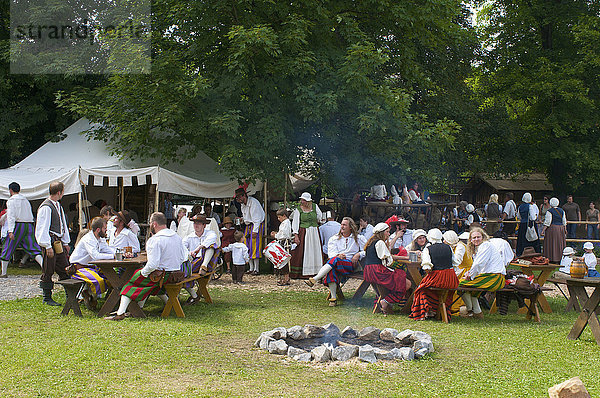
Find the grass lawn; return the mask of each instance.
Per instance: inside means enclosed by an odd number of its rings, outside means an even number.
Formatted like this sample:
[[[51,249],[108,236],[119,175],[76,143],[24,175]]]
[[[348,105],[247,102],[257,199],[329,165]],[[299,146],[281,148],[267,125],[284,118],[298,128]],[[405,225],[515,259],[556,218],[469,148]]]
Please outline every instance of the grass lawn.
[[[600,396],[600,350],[587,327],[579,341],[566,340],[567,335],[576,317],[575,313],[564,314],[565,299],[549,299],[555,313],[542,315],[542,324],[527,322],[511,308],[509,316],[489,315],[483,321],[456,318],[448,325],[433,321],[415,322],[403,315],[385,316],[371,314],[369,295],[357,305],[349,303],[337,308],[327,308],[323,291],[302,292],[211,289],[215,305],[200,304],[186,309],[187,319],[160,319],[161,302],[155,297],[148,302],[149,319],[106,322],[84,309],[84,318],[59,316],[60,309],[42,305],[41,298],[1,302],[0,395],[4,396],[124,396],[128,397],[201,396],[307,396],[508,397],[545,397],[549,387],[574,376],[581,377],[592,396]],[[371,365],[355,362],[342,364],[314,365],[296,363],[251,347],[260,332],[279,326],[289,327],[309,323],[321,325],[334,321],[341,329],[347,325],[357,328],[368,326],[421,330],[432,335],[436,351],[429,359],[410,362],[380,362]],[[62,303],[65,297],[55,294]]]

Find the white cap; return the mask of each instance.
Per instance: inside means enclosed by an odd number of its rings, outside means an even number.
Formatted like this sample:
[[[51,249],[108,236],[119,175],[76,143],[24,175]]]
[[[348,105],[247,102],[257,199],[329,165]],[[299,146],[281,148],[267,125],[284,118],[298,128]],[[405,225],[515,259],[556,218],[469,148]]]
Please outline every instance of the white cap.
[[[473,205],[472,204],[468,204],[466,207],[466,211],[470,213],[472,213],[475,209]]]
[[[563,256],[566,256],[574,254],[575,252],[573,248],[569,246],[568,246],[563,249]]]
[[[554,197],[550,199],[549,204],[553,207],[558,207],[559,205],[559,200],[556,198]]]
[[[443,233],[443,240],[447,242],[448,244],[452,246],[456,245],[459,241],[459,238],[455,231],[451,230],[449,230]]]
[[[594,246],[592,242],[585,242],[583,246],[583,249],[593,250]]]
[[[307,192],[305,192],[301,194],[300,199],[305,199],[303,200],[307,201],[311,202],[312,200],[311,194]]]
[[[374,234],[375,233],[379,233],[384,231],[389,228],[388,224],[381,222],[383,223],[377,223],[373,229]]]
[[[526,203],[531,203],[532,199],[532,195],[528,192],[524,193],[524,194],[522,198],[522,201]]]
[[[427,237],[427,233],[425,230],[421,229],[417,229],[413,231],[412,238],[413,241],[417,239],[418,237],[423,236]]]
[[[434,243],[441,243],[442,241],[443,236],[441,231],[437,228],[432,228],[434,229],[429,230],[427,236],[428,241],[433,244]]]
[[[461,233],[461,235],[459,235],[459,239],[464,240],[469,240],[469,232],[465,231],[466,232]]]

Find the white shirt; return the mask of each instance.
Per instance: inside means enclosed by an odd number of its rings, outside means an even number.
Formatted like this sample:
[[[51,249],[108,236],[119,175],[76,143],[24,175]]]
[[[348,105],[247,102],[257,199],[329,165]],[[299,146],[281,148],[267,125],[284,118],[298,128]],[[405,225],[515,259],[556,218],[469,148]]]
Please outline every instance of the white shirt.
[[[300,214],[301,210],[303,212],[299,206],[298,208],[297,208],[293,211],[292,216],[292,232],[293,234],[297,234],[299,230],[300,226]],[[323,219],[323,214],[318,205],[315,205],[315,210],[317,217],[317,222],[321,222]],[[335,233],[339,232],[339,229],[335,232]]]
[[[499,252],[501,254],[502,260],[506,267],[514,258],[515,254],[512,248],[509,243],[505,240],[500,238],[491,238],[490,241]]]
[[[248,247],[244,243],[236,242],[231,244],[224,248],[223,247],[223,252],[232,252],[232,260],[234,265],[245,265],[249,260],[249,254]]]
[[[51,248],[50,227],[52,209],[48,206],[40,206],[38,210],[36,223],[35,234],[36,240],[40,246],[47,249]],[[59,235],[62,242],[67,245],[70,241],[69,231],[67,225],[66,217],[63,209],[59,202],[55,202],[50,199],[50,204],[60,209],[59,213],[61,222],[61,235]]]
[[[385,185],[375,185],[371,187],[371,194],[375,199],[382,200],[387,196],[387,193]]]
[[[189,235],[194,233],[193,221],[192,223],[187,216],[183,216],[179,221],[179,225],[175,224],[175,220],[171,224],[171,229],[177,232],[178,235],[183,239]]]
[[[181,264],[188,258],[188,253],[180,237],[173,231],[168,228],[164,228],[147,240],[146,247],[148,261],[141,271],[141,273],[145,278],[153,271],[158,269],[168,271],[177,271],[181,269]]]
[[[388,248],[386,243],[382,240],[378,240],[375,245],[376,252],[378,256],[381,260],[382,261],[382,265],[387,267],[393,263],[393,259],[391,254]]]
[[[583,256],[583,259],[585,263],[588,268],[588,270],[595,270],[596,268],[597,262],[597,258],[596,258],[594,253],[589,253],[585,252]]]
[[[328,221],[319,227],[319,231],[323,245],[323,252],[328,256],[328,243],[330,238],[340,232],[341,225],[339,222],[331,220],[332,221]]]
[[[394,248],[398,248],[402,247],[407,248],[412,242],[412,238],[413,230],[407,229],[404,233],[402,237],[397,240],[394,244]],[[398,232],[394,232],[390,237],[389,240],[391,243],[395,237],[397,233]]]
[[[255,198],[251,196],[247,196],[247,204],[241,204],[241,208],[243,219],[245,224],[253,224],[252,233],[258,233],[261,224],[265,219],[265,213],[259,201]]]
[[[114,249],[123,249],[124,247],[131,246],[134,253],[140,252],[140,244],[136,234],[128,228],[123,228],[121,232],[117,235],[115,235],[118,230],[114,229],[109,237],[109,241],[108,245]]]
[[[7,209],[6,213],[7,217],[7,232],[14,232],[15,222],[21,222],[30,223],[34,222],[34,219],[29,201],[22,194],[18,193],[13,195],[7,200],[6,205]]]
[[[543,224],[544,225],[547,227],[549,227],[551,225],[552,221],[552,215],[550,211],[548,210],[545,215],[545,216]],[[563,211],[562,221],[563,225],[567,226],[566,214],[567,213]]]
[[[485,241],[477,248],[477,252],[473,256],[473,264],[468,273],[471,279],[482,273],[500,273],[506,276],[506,269],[503,256],[490,241]]]
[[[275,235],[275,239],[279,240],[290,239],[292,238],[292,234],[291,223],[289,220],[290,219],[286,219],[281,222],[278,231]]]
[[[347,260],[351,260],[352,257],[357,253],[362,251],[366,243],[366,239],[362,235],[357,235],[357,240],[355,240],[351,234],[349,237],[338,236],[340,235],[334,235],[329,239],[328,244],[328,258],[333,258],[341,254],[345,254]],[[365,255],[361,254],[361,258]]]
[[[508,200],[510,201],[507,201],[503,210],[503,213],[507,214],[506,215],[506,219],[511,219],[516,217],[516,205],[514,201],[512,200]]]
[[[364,237],[366,241],[374,234],[373,230],[374,228],[371,224],[367,224],[367,225],[360,233],[360,235]]]
[[[570,274],[570,267],[572,263],[573,259],[569,256],[563,256],[560,262],[560,266],[561,266],[558,271],[568,274]]]
[[[212,247],[216,249],[217,247],[217,237],[215,232],[205,227],[203,234],[199,237],[195,232],[189,235],[184,238],[183,243],[189,253],[195,250],[200,246],[207,248]],[[203,256],[200,250],[196,255],[197,258]]]
[[[529,221],[533,221],[537,220],[539,213],[539,209],[537,205],[535,204],[529,204],[529,214],[528,219]],[[517,220],[521,221],[521,217],[520,212],[517,212],[516,215]]]
[[[69,259],[70,263],[77,263],[83,265],[87,265],[95,260],[105,260],[114,258],[114,251],[106,243],[105,239],[96,237],[92,231],[91,231],[82,237],[73,251]]]

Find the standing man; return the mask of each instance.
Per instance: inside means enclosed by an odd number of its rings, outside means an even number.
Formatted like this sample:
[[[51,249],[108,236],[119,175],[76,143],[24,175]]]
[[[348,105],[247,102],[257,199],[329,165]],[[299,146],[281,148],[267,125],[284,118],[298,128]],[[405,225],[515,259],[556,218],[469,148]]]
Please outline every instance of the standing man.
[[[579,205],[573,201],[573,196],[568,194],[567,198],[567,202],[561,207],[565,211],[567,222],[572,221],[581,221],[581,213]],[[567,223],[567,238],[576,238],[577,223]]]
[[[319,226],[319,231],[323,244],[322,249],[324,254],[328,255],[328,243],[330,238],[340,232],[341,224],[335,220],[335,213],[332,211],[327,211],[326,214],[327,221],[323,225]]]
[[[506,202],[502,214],[502,221],[516,221],[516,214],[517,210],[516,208],[516,204],[513,199],[515,195],[511,192],[506,193]],[[516,227],[516,223],[512,222],[510,223],[503,224],[503,231],[509,236],[514,234]]]
[[[43,302],[48,305],[55,306],[61,305],[52,299],[52,292],[53,286],[52,275],[56,272],[61,280],[69,278],[65,270],[69,264],[67,258],[69,251],[69,247],[70,239],[67,220],[63,208],[59,202],[62,198],[64,193],[64,184],[60,182],[56,181],[50,184],[49,189],[49,197],[43,201],[38,209],[35,236],[36,240],[43,249],[43,259],[42,272],[40,286],[43,292]]]
[[[7,278],[7,269],[10,259],[17,248],[21,247],[37,261],[42,267],[43,259],[41,254],[41,250],[35,239],[34,232],[34,220],[30,203],[20,192],[20,184],[13,182],[8,185],[10,197],[6,203],[7,209],[6,211],[7,237],[3,245],[1,257],[2,270],[0,278]]]
[[[259,272],[259,261],[262,254],[262,237],[264,229],[265,212],[258,200],[252,196],[248,196],[244,188],[238,188],[235,192],[235,198],[237,202],[241,204],[241,208],[243,220],[246,225],[245,230],[245,243],[249,250],[250,262],[249,260],[250,268],[249,272],[257,276]]]
[[[216,223],[220,226],[221,226],[221,220],[219,215],[212,210],[212,206],[210,203],[206,203],[204,206],[204,214],[207,218],[211,218],[215,219]]]

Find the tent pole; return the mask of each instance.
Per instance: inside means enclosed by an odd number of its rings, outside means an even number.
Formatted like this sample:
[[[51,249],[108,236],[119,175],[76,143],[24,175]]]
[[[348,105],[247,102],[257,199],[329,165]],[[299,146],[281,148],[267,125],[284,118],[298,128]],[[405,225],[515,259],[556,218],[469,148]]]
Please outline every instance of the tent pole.
[[[156,183],[155,188],[154,206],[154,212],[158,212],[159,210],[159,195],[158,186]]]
[[[79,231],[80,233],[83,228],[84,221],[83,210],[83,204],[81,186],[79,187],[81,188],[78,194],[78,213],[79,227]]]
[[[124,204],[125,200],[124,195],[124,188],[123,179],[121,176],[119,179],[119,184],[120,208],[121,211],[124,210]]]

